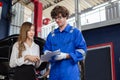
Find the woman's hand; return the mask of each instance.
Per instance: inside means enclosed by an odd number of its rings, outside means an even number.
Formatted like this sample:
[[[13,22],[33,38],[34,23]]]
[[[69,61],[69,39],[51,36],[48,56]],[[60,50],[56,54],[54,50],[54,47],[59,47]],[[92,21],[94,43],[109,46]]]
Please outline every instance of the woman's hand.
[[[25,61],[28,60],[32,62],[36,62],[35,63],[41,60],[40,59],[38,56],[29,55],[27,55],[24,57]]]

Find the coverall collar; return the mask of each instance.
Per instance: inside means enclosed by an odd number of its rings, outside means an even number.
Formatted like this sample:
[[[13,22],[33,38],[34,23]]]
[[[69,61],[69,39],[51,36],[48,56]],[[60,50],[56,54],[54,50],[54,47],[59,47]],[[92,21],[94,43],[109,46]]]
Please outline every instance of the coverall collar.
[[[69,24],[67,24],[67,25],[63,31],[61,32],[65,31],[66,32],[70,32],[71,28]],[[58,28],[54,31],[56,32],[60,32],[59,28]]]

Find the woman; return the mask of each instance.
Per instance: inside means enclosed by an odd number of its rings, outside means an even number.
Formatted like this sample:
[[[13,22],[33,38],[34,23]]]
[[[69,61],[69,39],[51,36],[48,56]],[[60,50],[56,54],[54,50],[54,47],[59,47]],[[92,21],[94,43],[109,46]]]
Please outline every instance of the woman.
[[[38,67],[40,64],[40,56],[39,56],[40,54],[39,47],[34,41],[35,30],[33,24],[29,22],[24,22],[21,27],[20,32],[20,36],[19,34],[18,40],[13,46],[10,60],[10,64],[9,64],[11,68],[15,68],[15,74],[14,76],[15,80],[35,80],[35,72],[34,67]]]

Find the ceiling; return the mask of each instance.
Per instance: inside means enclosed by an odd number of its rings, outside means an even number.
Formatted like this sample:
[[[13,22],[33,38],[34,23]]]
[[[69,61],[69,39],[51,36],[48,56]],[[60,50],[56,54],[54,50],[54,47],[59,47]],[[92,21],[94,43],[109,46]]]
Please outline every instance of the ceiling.
[[[54,6],[58,5],[62,5],[67,7],[69,9],[70,13],[70,15],[74,14],[75,12],[75,0],[39,0],[43,5],[43,16],[49,18],[50,18],[50,13]],[[86,10],[98,5],[106,2],[110,0],[79,0],[79,9],[82,11]],[[17,3],[18,2],[27,7],[33,11],[34,9],[34,4],[30,1],[32,0],[12,0],[12,3],[13,5]]]

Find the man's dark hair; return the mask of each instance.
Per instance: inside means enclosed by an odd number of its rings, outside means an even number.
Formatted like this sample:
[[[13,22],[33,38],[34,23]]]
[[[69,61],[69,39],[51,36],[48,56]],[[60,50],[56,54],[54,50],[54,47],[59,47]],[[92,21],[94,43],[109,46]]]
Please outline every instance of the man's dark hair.
[[[63,6],[56,6],[51,12],[51,16],[53,19],[60,14],[63,16],[61,17],[65,17],[68,18],[69,16],[69,12],[67,8]]]

